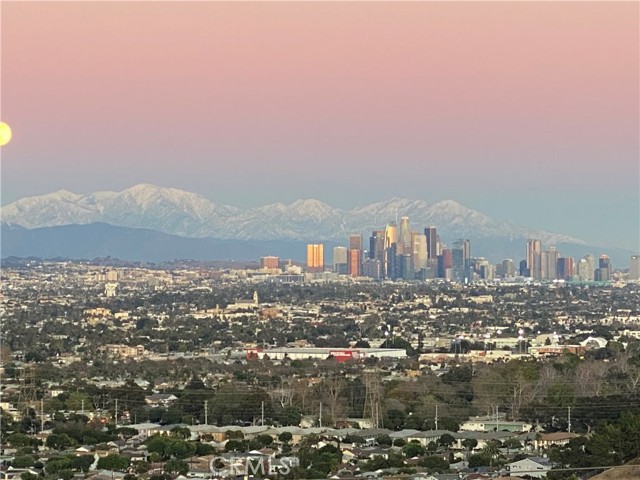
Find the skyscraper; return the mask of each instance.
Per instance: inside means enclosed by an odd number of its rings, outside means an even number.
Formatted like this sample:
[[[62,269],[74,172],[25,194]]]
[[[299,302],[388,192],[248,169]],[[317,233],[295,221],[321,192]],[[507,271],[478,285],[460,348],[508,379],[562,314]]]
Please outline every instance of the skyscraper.
[[[599,257],[599,267],[596,271],[595,280],[602,281],[607,281],[611,280],[611,274],[612,272],[610,260],[607,255],[604,254]]]
[[[640,280],[640,255],[635,255],[630,257],[630,264],[629,279],[632,280]]]
[[[573,258],[569,257],[560,257],[557,261],[557,276],[559,279],[570,280],[573,276]]]
[[[347,248],[342,246],[338,246],[333,248],[333,268],[334,272],[343,275],[348,273]]]
[[[394,223],[389,223],[385,229],[384,257],[383,266],[383,275],[388,278],[393,278],[395,273],[395,259],[398,236],[397,225]]]
[[[347,253],[348,273],[350,276],[357,277],[361,276],[362,272],[361,271],[361,250],[357,249],[349,249]]]
[[[412,232],[412,249],[411,253],[413,258],[413,266],[415,271],[417,272],[423,269],[427,269],[428,264],[427,239],[426,235],[420,234],[417,232]]]
[[[506,259],[502,261],[502,274],[505,278],[509,278],[515,276],[515,267],[514,263],[512,259]]]
[[[438,252],[437,249],[437,245],[438,239],[436,227],[431,226],[424,229],[424,233],[426,237],[428,259],[437,259]]]
[[[267,256],[265,257],[261,257],[260,261],[260,265],[262,269],[278,269],[279,267],[279,257],[271,256]]]
[[[323,244],[307,244],[307,270],[310,272],[322,272],[324,268],[324,263]]]
[[[580,281],[584,281],[589,282],[594,280],[595,268],[595,258],[591,255],[587,255],[578,261],[577,266],[577,274]]]
[[[363,245],[362,236],[363,235],[357,234],[350,234],[349,237],[349,249],[352,250],[362,250]]]
[[[544,279],[553,280],[559,278],[557,270],[558,261],[559,257],[559,252],[554,246],[550,246],[548,250],[541,253],[541,278]]]
[[[348,259],[347,259],[349,275],[356,276],[361,276],[362,271],[363,249],[363,239],[361,234],[349,234],[349,242]]]
[[[408,216],[401,217],[401,221],[399,229],[397,242],[398,244],[398,254],[410,254],[412,249],[411,242],[411,231]]]
[[[378,260],[381,264],[384,262],[385,234],[384,230],[377,230],[372,232],[370,239],[369,258]]]
[[[530,276],[535,279],[541,279],[541,244],[540,240],[532,239],[527,242],[526,262],[528,271]]]

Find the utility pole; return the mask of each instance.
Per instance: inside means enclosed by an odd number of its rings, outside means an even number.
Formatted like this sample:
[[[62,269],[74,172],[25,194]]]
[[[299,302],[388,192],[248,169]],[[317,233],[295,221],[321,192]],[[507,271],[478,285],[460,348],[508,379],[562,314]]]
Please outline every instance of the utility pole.
[[[571,433],[571,408],[572,407],[568,406],[568,432]]]
[[[500,407],[496,406],[496,418],[495,416],[496,422],[496,431],[499,431],[499,408]]]
[[[44,406],[43,399],[41,399],[40,404],[40,408],[41,426],[41,432],[45,431],[44,430],[44,421],[45,423],[44,416]]]
[[[320,402],[319,409],[319,425],[321,429],[322,427],[322,402]]]
[[[81,401],[81,414],[84,415],[84,405],[85,401],[83,398]]]
[[[208,400],[205,400],[204,403],[204,419],[205,425],[208,425]]]
[[[115,427],[117,430],[118,426],[118,399],[115,399]]]
[[[438,430],[438,404],[436,404],[435,407],[435,430]]]
[[[261,404],[261,425],[264,426],[264,401],[262,401]]]

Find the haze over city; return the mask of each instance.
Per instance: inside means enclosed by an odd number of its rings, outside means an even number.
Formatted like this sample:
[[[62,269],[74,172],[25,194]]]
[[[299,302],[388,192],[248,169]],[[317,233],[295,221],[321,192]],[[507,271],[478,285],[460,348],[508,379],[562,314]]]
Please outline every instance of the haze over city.
[[[2,118],[13,127],[14,139],[2,151],[2,205],[23,197],[66,189],[81,193],[124,189],[142,181],[197,192],[216,202],[244,207],[314,197],[342,209],[396,197],[437,201],[451,198],[495,218],[582,238],[596,245],[610,245],[638,251],[639,239],[638,3],[359,3],[204,3],[11,2],[2,4]]]

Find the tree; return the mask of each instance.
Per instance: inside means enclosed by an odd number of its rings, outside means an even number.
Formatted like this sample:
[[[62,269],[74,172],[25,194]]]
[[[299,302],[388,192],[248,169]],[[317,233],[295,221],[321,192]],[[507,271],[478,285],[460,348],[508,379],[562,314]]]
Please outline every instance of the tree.
[[[53,449],[59,450],[63,450],[76,445],[75,441],[65,433],[59,434],[50,434],[46,441],[46,446]]]
[[[449,448],[455,443],[455,438],[451,435],[446,433],[442,435],[441,436],[438,441],[439,445]]]
[[[490,461],[488,457],[482,454],[474,454],[469,457],[468,462],[468,467],[471,468],[477,468],[483,466],[488,466],[490,465]]]
[[[190,438],[191,434],[190,430],[188,428],[184,427],[174,427],[171,431],[171,436],[185,440]]]
[[[403,455],[408,458],[411,458],[419,456],[424,455],[426,451],[424,447],[420,443],[414,442],[408,442],[402,449]]]
[[[389,435],[385,434],[384,435],[380,435],[375,438],[377,444],[383,446],[391,446],[392,444],[392,440]]]
[[[473,449],[477,447],[478,443],[479,442],[475,439],[471,438],[466,438],[468,439],[464,439],[461,443],[463,447],[467,450],[467,460],[468,460],[470,453]]]
[[[189,470],[189,466],[187,462],[183,460],[175,459],[171,459],[165,463],[164,467],[164,471],[171,474],[186,475]]]
[[[97,464],[97,468],[102,470],[123,471],[129,467],[130,461],[128,458],[116,454],[112,454],[105,457],[100,458]]]
[[[283,443],[289,443],[292,439],[292,435],[290,432],[286,431],[283,432],[278,435],[278,440]]]
[[[32,443],[32,439],[28,435],[21,433],[14,433],[10,435],[6,439],[9,444],[15,448],[30,446]]]
[[[31,455],[23,455],[21,456],[17,456],[12,460],[11,465],[15,468],[26,468],[33,467],[35,463],[35,458]]]
[[[482,451],[482,455],[489,460],[489,466],[493,466],[493,459],[497,457],[500,453],[499,448],[499,443],[494,440],[489,440],[483,448]]]
[[[274,440],[273,439],[270,435],[265,434],[261,434],[261,435],[256,436],[255,440],[257,440],[260,446],[264,447],[268,446],[272,444]]]
[[[144,474],[148,472],[150,470],[150,466],[149,462],[143,461],[137,461],[133,463],[133,468],[135,473],[141,475],[139,474]]]
[[[449,469],[449,464],[446,460],[441,457],[437,456],[424,456],[420,461],[420,466],[425,467],[429,473],[446,473]]]

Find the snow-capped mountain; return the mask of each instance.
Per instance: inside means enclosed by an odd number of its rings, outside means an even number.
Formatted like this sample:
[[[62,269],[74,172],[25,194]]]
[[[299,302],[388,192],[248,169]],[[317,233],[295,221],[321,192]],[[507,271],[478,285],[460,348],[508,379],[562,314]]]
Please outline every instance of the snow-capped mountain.
[[[255,208],[243,209],[215,203],[197,194],[177,189],[140,184],[120,192],[103,191],[87,195],[75,194],[64,190],[41,196],[24,198],[1,208],[2,223],[20,226],[28,229],[99,222],[124,227],[148,229],[183,237],[255,240],[335,240],[344,242],[349,233],[369,234],[373,230],[384,229],[386,224],[402,216],[408,216],[413,230],[422,231],[425,226],[435,225],[445,242],[451,242],[457,238],[486,239],[499,237],[514,240],[538,237],[545,244],[571,243],[580,245],[586,242],[565,235],[529,229],[506,222],[496,221],[481,213],[467,208],[452,200],[447,200],[432,204],[419,200],[393,199],[348,210],[341,210],[314,199],[298,200],[288,205],[278,203]]]

